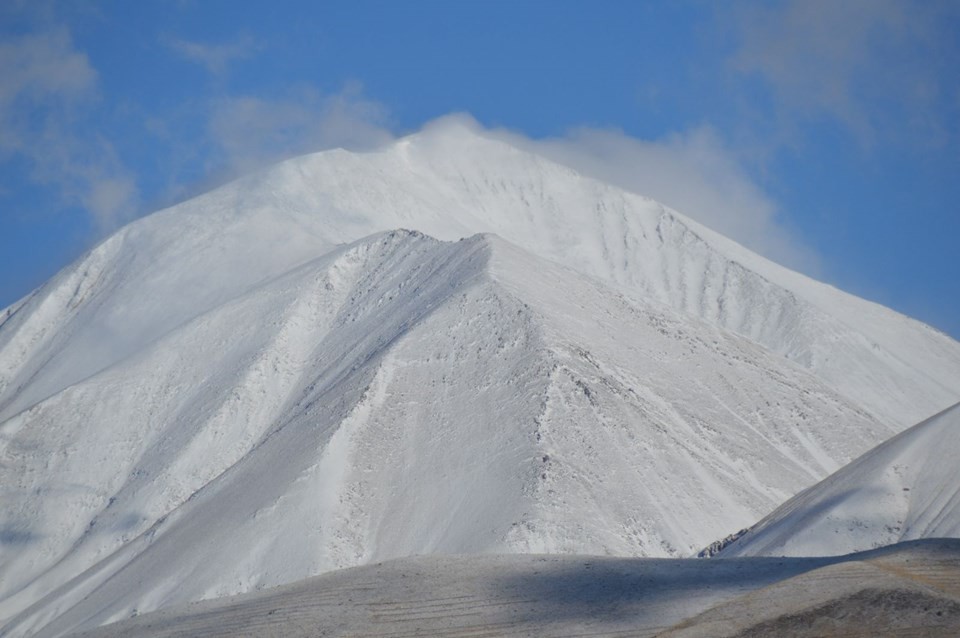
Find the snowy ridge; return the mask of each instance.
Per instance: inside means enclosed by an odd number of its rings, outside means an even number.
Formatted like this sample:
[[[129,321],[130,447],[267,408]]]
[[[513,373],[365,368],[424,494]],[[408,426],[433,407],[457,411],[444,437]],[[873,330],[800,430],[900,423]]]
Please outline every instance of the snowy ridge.
[[[885,442],[781,506],[720,552],[719,556],[836,555],[922,538],[960,538],[960,428],[960,403]]]
[[[139,351],[7,420],[1,427],[9,527],[21,534],[0,565],[5,577],[2,610],[10,634],[57,635],[152,609],[289,582],[341,567],[424,553],[565,552],[660,556],[691,554],[723,526],[742,526],[892,432],[799,367],[744,339],[657,305],[640,304],[562,266],[546,262],[489,235],[447,244],[404,230],[377,235],[297,267],[171,330]],[[98,309],[109,316],[123,301],[105,297]],[[98,282],[122,275],[103,272]]]

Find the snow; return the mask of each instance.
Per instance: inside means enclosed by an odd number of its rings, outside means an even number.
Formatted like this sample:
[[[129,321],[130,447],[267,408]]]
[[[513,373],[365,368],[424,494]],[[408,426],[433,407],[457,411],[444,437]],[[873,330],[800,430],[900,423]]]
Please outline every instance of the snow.
[[[721,552],[719,556],[771,556],[836,555],[878,547],[906,540],[943,537],[952,538],[960,537],[960,431],[960,403],[883,443],[781,506]]]
[[[661,206],[460,127],[414,135],[373,154],[334,151],[296,159],[128,225],[25,299],[0,314],[0,616],[11,636],[55,627],[86,628],[143,611],[287,583],[331,570],[417,554],[557,552],[645,556],[689,556],[724,530],[742,527],[910,423],[956,400],[960,392],[960,345],[924,325],[779,268]]]

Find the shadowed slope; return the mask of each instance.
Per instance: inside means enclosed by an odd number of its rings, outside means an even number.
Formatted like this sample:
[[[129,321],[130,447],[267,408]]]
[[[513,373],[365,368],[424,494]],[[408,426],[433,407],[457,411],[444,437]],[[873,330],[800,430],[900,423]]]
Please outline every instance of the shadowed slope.
[[[277,589],[241,597],[207,602],[138,617],[83,634],[84,638],[110,638],[128,635],[158,638],[187,635],[208,638],[224,636],[388,636],[395,638],[411,636],[655,636],[691,616],[685,627],[661,635],[734,635],[710,631],[736,631],[790,610],[807,610],[808,602],[840,604],[849,618],[867,621],[857,625],[834,622],[833,627],[854,631],[850,635],[882,635],[884,618],[851,615],[875,610],[880,599],[885,611],[897,618],[902,635],[944,635],[959,628],[960,542],[923,541],[865,554],[831,559],[783,559],[679,560],[562,556],[419,557],[337,572]],[[898,572],[864,581],[862,573],[876,565]],[[810,607],[806,620],[829,622],[826,608]],[[799,623],[768,625],[777,630],[803,626]],[[899,597],[873,595],[878,591],[900,593]],[[695,615],[718,604],[701,616]]]
[[[767,636],[802,637],[852,637],[869,638],[887,635],[949,638],[960,633],[960,541],[934,539],[900,544],[872,552],[846,556],[840,562],[789,578],[726,602],[680,624],[672,630],[660,635],[664,638],[743,638]]]

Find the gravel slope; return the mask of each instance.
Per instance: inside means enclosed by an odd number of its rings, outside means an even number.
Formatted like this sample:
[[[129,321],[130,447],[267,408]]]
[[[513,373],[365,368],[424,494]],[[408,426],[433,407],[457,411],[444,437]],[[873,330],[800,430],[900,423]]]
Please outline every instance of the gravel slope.
[[[133,635],[147,638],[237,636],[378,636],[396,638],[419,636],[658,636],[880,635],[895,628],[899,635],[955,635],[960,628],[960,540],[927,540],[839,558],[647,559],[571,556],[418,557],[340,571],[271,590],[147,614],[80,635],[84,638],[108,638]]]

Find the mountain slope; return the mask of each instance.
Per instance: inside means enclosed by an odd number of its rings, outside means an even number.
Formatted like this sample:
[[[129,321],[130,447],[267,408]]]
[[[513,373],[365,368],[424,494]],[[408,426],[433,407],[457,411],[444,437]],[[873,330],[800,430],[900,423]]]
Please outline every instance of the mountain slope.
[[[719,556],[835,555],[921,538],[960,537],[960,428],[960,403],[885,442],[781,506],[720,552]]]
[[[446,244],[407,230],[377,235],[306,263],[184,323],[119,362],[49,397],[1,425],[8,527],[20,536],[0,565],[5,576],[1,610],[11,634],[57,635],[142,611],[289,582],[337,568],[423,553],[568,552],[658,556],[690,554],[723,527],[743,525],[892,432],[800,367],[742,338],[655,304],[635,302],[567,268],[540,259],[489,235]],[[108,317],[128,312],[125,299],[98,290],[96,282],[73,312],[82,317],[87,303]],[[133,289],[129,273],[104,270],[96,281]]]

